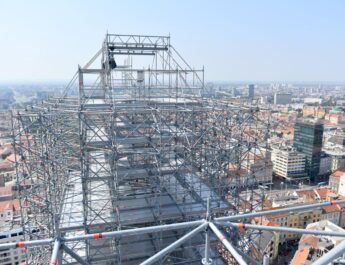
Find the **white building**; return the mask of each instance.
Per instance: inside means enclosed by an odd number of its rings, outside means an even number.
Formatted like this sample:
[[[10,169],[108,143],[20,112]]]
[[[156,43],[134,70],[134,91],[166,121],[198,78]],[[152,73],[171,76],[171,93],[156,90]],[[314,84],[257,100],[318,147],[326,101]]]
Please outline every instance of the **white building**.
[[[22,228],[19,228],[20,222],[20,204],[18,198],[13,200],[0,201],[0,243],[8,243],[21,241],[24,239],[23,236]],[[16,265],[25,260],[25,256],[24,249],[5,249],[0,251],[0,265],[5,265],[9,264]],[[18,228],[12,228],[16,226]]]
[[[273,149],[272,153],[273,173],[278,176],[291,180],[292,179],[300,179],[306,177],[305,170],[305,156],[303,153],[299,152],[294,149],[290,147],[284,148],[277,148]]]
[[[274,96],[274,104],[283,105],[291,104],[292,95],[289,93],[275,93]]]
[[[309,224],[306,228],[307,230],[311,230],[328,231],[344,233],[345,231],[345,230],[340,227],[336,224],[331,221],[327,220],[321,220],[321,221]],[[325,238],[326,238],[331,241],[332,241],[335,246],[345,239],[343,237],[329,236],[321,236]]]
[[[25,261],[25,248],[16,248],[14,249],[8,249],[0,250],[0,264],[3,265],[17,265],[24,261]],[[24,240],[23,233],[21,228],[17,228],[19,229],[14,229],[0,232],[0,243],[9,243],[22,241]]]
[[[329,188],[337,194],[345,196],[345,168],[342,168],[337,170],[330,175],[329,182]]]
[[[0,201],[0,223],[9,222],[13,221],[13,219],[17,216],[19,216],[20,204],[18,199],[14,199],[16,200],[12,200]]]
[[[318,259],[328,252],[344,240],[343,237],[307,235],[306,234],[302,236],[299,242],[299,246],[290,264],[293,265],[310,264],[314,264],[314,261]],[[342,233],[345,233],[344,229],[343,229],[331,222],[326,220],[317,222],[307,225],[306,229],[310,230],[327,231]],[[342,262],[337,262],[344,258],[340,257],[329,264],[342,264]]]
[[[322,104],[323,100],[322,98],[304,98],[304,103],[307,104]]]

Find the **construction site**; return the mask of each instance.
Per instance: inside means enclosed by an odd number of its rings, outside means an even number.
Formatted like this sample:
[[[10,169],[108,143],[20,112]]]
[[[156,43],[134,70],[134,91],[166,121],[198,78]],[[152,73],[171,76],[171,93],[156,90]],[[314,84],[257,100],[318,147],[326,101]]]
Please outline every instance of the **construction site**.
[[[204,68],[194,69],[171,44],[170,36],[125,35],[107,34],[99,51],[83,66],[79,66],[76,73],[61,96],[50,98],[38,104],[13,112],[12,117],[13,142],[16,153],[17,189],[20,197],[22,225],[25,241],[0,247],[26,247],[26,264],[170,264],[269,264],[269,257],[256,245],[265,227],[254,226],[248,230],[250,218],[265,215],[263,204],[265,198],[264,185],[272,181],[266,174],[266,167],[270,160],[270,153],[267,147],[270,129],[270,113],[252,103],[234,104],[226,99],[204,98]],[[280,209],[281,212],[308,209],[300,206],[293,209]],[[257,192],[258,187],[263,187],[262,192]],[[228,221],[238,221],[243,223],[232,223]],[[302,229],[298,233],[307,233]]]

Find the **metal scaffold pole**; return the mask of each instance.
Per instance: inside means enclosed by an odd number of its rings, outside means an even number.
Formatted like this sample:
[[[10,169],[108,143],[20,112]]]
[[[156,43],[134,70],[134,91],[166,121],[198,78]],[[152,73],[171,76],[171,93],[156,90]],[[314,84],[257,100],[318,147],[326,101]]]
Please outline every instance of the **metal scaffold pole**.
[[[242,257],[232,245],[225,237],[219,229],[213,223],[209,223],[209,226],[221,242],[231,254],[233,256],[237,263],[238,263],[241,265],[247,265],[247,264]]]

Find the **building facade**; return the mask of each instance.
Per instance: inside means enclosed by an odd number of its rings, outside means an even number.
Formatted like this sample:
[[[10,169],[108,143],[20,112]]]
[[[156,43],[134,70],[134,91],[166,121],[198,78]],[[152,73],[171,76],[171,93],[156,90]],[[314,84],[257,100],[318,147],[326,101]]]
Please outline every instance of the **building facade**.
[[[321,154],[320,162],[319,175],[326,175],[330,173],[332,168],[332,157],[329,155],[323,152]]]
[[[248,98],[250,99],[254,99],[254,84],[250,84],[249,86],[248,84]]]
[[[306,162],[306,172],[308,176],[311,180],[315,180],[319,174],[321,155],[323,136],[323,125],[316,120],[310,120],[307,119],[303,120],[299,120],[295,123],[294,142],[294,147],[299,151],[305,154]]]
[[[328,206],[322,207],[322,211],[321,220],[327,220],[337,225],[341,224],[340,223],[341,211],[341,207],[338,205],[332,205]]]
[[[25,249],[23,248],[10,248],[8,249],[0,250],[0,264],[3,265],[17,265],[24,261],[25,261]],[[0,232],[0,243],[9,243],[18,242],[24,240],[23,231],[22,233],[22,228],[17,228],[19,229],[14,229],[3,231]]]
[[[288,179],[298,179],[306,177],[305,170],[305,165],[306,163],[304,154],[300,152],[293,148],[275,148],[272,152],[273,173],[277,176],[282,177]]]
[[[331,190],[337,194],[344,196],[345,196],[345,168],[340,168],[332,173],[329,178],[329,186]]]
[[[305,228],[310,224],[321,220],[322,210],[320,209],[315,209],[307,211],[292,213],[281,213],[273,215],[267,216],[268,219],[271,220],[276,223],[280,226],[283,226],[293,228],[300,228],[304,229]],[[288,233],[280,233],[280,244],[284,243],[288,241],[291,241],[299,239],[301,235],[300,234],[292,233],[286,232]]]
[[[274,96],[274,104],[281,105],[286,105],[291,104],[292,95],[289,93],[275,93]]]

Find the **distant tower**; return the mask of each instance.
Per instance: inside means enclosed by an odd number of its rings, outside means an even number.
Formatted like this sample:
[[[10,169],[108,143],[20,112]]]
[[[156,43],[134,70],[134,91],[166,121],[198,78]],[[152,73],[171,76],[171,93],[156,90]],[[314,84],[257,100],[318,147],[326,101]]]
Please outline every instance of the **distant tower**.
[[[236,88],[234,86],[232,89],[232,95],[233,97],[237,97],[239,94]]]
[[[323,125],[317,121],[311,120],[305,120],[301,121],[297,121],[295,125],[294,140],[294,147],[299,151],[305,154],[306,158],[306,172],[311,180],[315,180],[319,172],[321,156],[322,145],[323,135],[323,129],[324,131]]]
[[[250,99],[254,99],[254,84],[250,84],[249,86],[248,84],[248,98]]]

